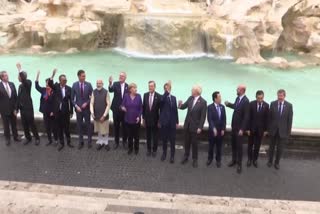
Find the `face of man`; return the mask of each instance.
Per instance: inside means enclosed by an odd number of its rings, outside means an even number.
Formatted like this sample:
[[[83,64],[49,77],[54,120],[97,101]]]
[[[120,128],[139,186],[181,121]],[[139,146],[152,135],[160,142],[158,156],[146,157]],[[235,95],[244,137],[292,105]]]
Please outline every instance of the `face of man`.
[[[168,92],[169,94],[171,91],[171,86],[168,84],[166,84],[164,88],[164,90]]]
[[[221,99],[222,101],[221,94],[220,93],[216,95],[218,96],[215,98],[215,103],[217,104],[221,104]]]
[[[86,78],[86,74],[84,73],[83,73],[79,75],[78,78],[80,82],[84,82]]]
[[[96,85],[97,89],[100,90],[103,88],[103,81],[101,80],[97,80]]]
[[[155,83],[154,82],[150,82],[148,86],[149,87],[149,91],[150,93],[154,93],[155,91]]]
[[[257,95],[256,97],[256,101],[259,103],[262,103],[264,99],[264,95],[262,93],[261,95]]]
[[[64,87],[66,85],[67,81],[67,80],[65,76],[61,76],[59,79],[59,81],[60,85]]]
[[[3,82],[8,82],[9,80],[8,74],[5,72],[3,74],[2,72],[2,77],[1,78]]]
[[[278,101],[281,102],[285,100],[285,94],[283,93],[279,93],[277,95],[278,97]]]
[[[198,96],[199,94],[197,90],[193,88],[191,91],[191,95],[194,97]]]
[[[121,72],[119,76],[119,81],[120,83],[124,83],[126,80],[126,74],[123,72]]]
[[[237,96],[241,96],[245,94],[246,88],[246,86],[244,85],[239,85],[237,88]]]

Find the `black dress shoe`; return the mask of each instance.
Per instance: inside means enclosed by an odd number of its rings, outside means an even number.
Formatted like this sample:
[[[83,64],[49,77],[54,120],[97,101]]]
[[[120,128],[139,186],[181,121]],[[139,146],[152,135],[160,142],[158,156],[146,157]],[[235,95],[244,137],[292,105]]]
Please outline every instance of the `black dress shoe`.
[[[38,146],[40,143],[40,139],[36,139],[35,141],[35,145]]]
[[[140,150],[135,150],[135,155],[138,155],[139,151]]]
[[[213,160],[208,160],[206,164],[207,166],[211,165],[212,161]]]
[[[58,151],[60,151],[64,148],[64,144],[60,144],[58,147]]]
[[[152,152],[152,154],[151,154],[154,159],[157,155],[157,152]]]
[[[110,146],[109,145],[105,145],[105,150],[110,151]]]
[[[47,146],[51,145],[52,143],[52,141],[48,141],[46,145]]]
[[[256,168],[258,168],[258,164],[256,160],[254,161],[253,162],[253,166]]]
[[[193,168],[197,168],[198,167],[198,163],[197,160],[193,160],[193,165],[192,163]]]
[[[82,141],[80,144],[79,142],[78,149],[81,150],[83,148],[84,144]]]
[[[240,174],[241,174],[242,170],[242,166],[240,165],[238,165],[237,169],[237,173]]]
[[[221,168],[221,162],[216,162],[216,164],[217,168]]]
[[[183,165],[187,163],[188,162],[188,158],[184,157],[182,161],[181,160],[181,164],[183,164]]]
[[[236,165],[236,162],[235,161],[231,161],[228,165],[228,167],[232,167]]]
[[[114,148],[114,150],[118,149],[119,145],[118,143],[114,144],[113,150]]]
[[[21,142],[21,138],[18,136],[14,138],[14,141],[17,142]]]
[[[171,157],[170,159],[170,163],[173,164],[174,162],[174,157]]]
[[[272,166],[272,162],[268,162],[267,165],[270,169]]]
[[[128,151],[128,155],[131,155],[133,152],[133,150],[129,149]]]
[[[279,164],[275,164],[274,166],[276,170],[279,170],[280,169],[280,165]]]
[[[25,139],[23,143],[23,145],[26,145],[30,143],[31,141],[32,140]]]
[[[148,151],[146,155],[149,157],[151,156],[151,151]]]
[[[5,142],[6,140],[6,146],[9,146],[11,142],[10,139],[6,139]]]
[[[251,167],[252,163],[251,159],[250,161],[249,159],[247,162],[247,167]]]
[[[165,161],[166,159],[166,155],[164,154],[162,154],[161,159],[161,161]]]
[[[96,149],[98,150],[98,151],[102,149],[104,146],[105,145],[99,144],[98,145]]]
[[[67,143],[68,147],[73,148],[74,148],[74,145],[71,144],[71,142],[69,142]]]

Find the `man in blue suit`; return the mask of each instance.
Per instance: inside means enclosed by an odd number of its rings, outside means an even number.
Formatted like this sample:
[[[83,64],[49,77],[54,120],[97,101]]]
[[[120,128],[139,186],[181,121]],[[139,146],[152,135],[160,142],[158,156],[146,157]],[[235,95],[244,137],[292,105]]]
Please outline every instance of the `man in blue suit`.
[[[167,146],[168,140],[170,143],[170,153],[171,151],[170,159],[170,163],[174,163],[175,149],[176,127],[177,127],[179,123],[176,97],[172,95],[171,94],[171,81],[165,83],[164,88],[165,93],[164,94],[161,98],[160,105],[160,110],[159,125],[161,129],[161,133],[163,144],[163,153],[161,159],[162,162],[166,159],[167,151]]]
[[[93,90],[92,85],[88,82],[85,81],[86,77],[85,71],[81,70],[79,70],[77,76],[78,74],[78,77],[79,81],[75,82],[72,87],[71,97],[73,105],[76,111],[77,123],[79,138],[79,144],[78,149],[82,149],[83,145],[84,145],[83,136],[83,126],[85,126],[87,132],[88,140],[88,148],[92,148],[92,131],[90,117],[90,101]]]
[[[212,98],[213,102],[212,104],[208,106],[208,112],[207,117],[209,125],[208,133],[209,135],[209,144],[208,157],[207,166],[208,166],[212,163],[214,150],[214,146],[216,147],[215,150],[216,165],[219,169],[221,166],[221,161],[222,145],[226,127],[226,115],[225,108],[221,103],[221,96],[220,92],[216,91],[212,94]]]

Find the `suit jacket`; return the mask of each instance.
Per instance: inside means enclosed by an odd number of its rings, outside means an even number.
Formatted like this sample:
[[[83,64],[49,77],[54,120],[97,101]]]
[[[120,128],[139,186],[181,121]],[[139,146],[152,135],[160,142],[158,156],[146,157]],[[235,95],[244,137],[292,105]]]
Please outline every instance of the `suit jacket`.
[[[0,84],[0,113],[3,115],[11,115],[16,108],[17,102],[17,92],[14,83],[10,82],[8,82],[9,86],[11,90],[11,95],[10,99],[9,97],[6,90],[4,85],[2,81]]]
[[[176,128],[176,124],[179,124],[178,114],[176,97],[172,95],[171,94],[169,99],[169,93],[167,92],[166,91],[162,97],[161,95],[160,106],[160,113],[159,120],[160,126],[170,126],[170,127],[175,129]]]
[[[277,133],[278,130],[280,138],[288,138],[291,133],[292,124],[293,116],[293,109],[292,104],[286,101],[284,101],[281,117],[278,111],[278,101],[275,101],[271,103],[269,113],[269,134],[274,137]]]
[[[71,87],[70,87],[66,85],[65,88],[65,95],[64,99],[63,96],[61,88],[59,83],[53,83],[53,79],[49,81],[49,86],[51,87],[54,92],[53,111],[56,116],[59,112],[66,114],[73,114],[73,106],[71,98],[71,91],[72,91]]]
[[[40,86],[38,81],[36,81],[35,84],[36,89],[41,95],[40,100],[40,104],[39,111],[44,114],[49,114],[53,113],[54,97],[53,91],[52,90],[52,94],[48,96],[48,98],[46,101],[44,97],[46,93],[46,87],[42,87]]]
[[[241,100],[239,104],[237,106],[236,104],[238,97],[233,104],[226,105],[234,110],[232,118],[232,122],[231,127],[232,125],[232,131],[238,132],[240,130],[245,131],[248,129],[249,115],[249,101],[247,97],[245,95]]]
[[[31,96],[31,92],[32,82],[28,79],[24,81],[19,85],[17,103],[17,111],[21,110],[20,111],[25,114],[34,114],[33,103]]]
[[[249,128],[250,132],[254,133],[257,131],[256,135],[257,134],[262,135],[263,133],[263,132],[267,131],[268,125],[269,106],[269,104],[263,101],[262,106],[262,108],[260,112],[258,112],[258,107],[256,99],[255,101],[250,102],[250,110]]]
[[[142,116],[145,121],[147,127],[148,126],[157,126],[159,119],[160,109],[161,95],[155,91],[154,94],[152,106],[150,111],[149,100],[149,98],[150,92],[148,92],[144,94],[143,99],[143,109]]]
[[[185,130],[189,130],[192,132],[197,132],[197,129],[203,129],[204,124],[205,122],[207,110],[207,102],[200,96],[197,101],[193,108],[192,109],[194,98],[195,97],[190,96],[187,101],[183,104],[181,105],[180,109],[188,109],[184,124],[184,128]]]
[[[208,106],[207,114],[207,118],[209,125],[209,136],[212,137],[213,137],[213,129],[216,128],[218,132],[222,132],[221,131],[226,129],[226,113],[225,108],[224,106],[220,104],[220,108],[221,114],[220,118],[216,107],[214,102]]]
[[[71,99],[74,107],[78,106],[78,107],[82,108],[80,107],[85,103],[87,103],[87,105],[85,109],[83,110],[87,110],[90,111],[90,103],[91,97],[93,90],[91,83],[85,81],[84,84],[84,93],[82,98],[81,94],[80,85],[79,81],[78,81],[73,84],[71,92]]]
[[[111,106],[111,111],[112,109],[113,113],[117,113],[117,112],[121,111],[120,107],[122,103],[123,99],[121,92],[121,85],[119,81],[112,83],[112,86],[109,86],[109,91],[110,93],[114,93],[114,95]],[[125,83],[124,92],[123,97],[127,92],[128,94],[128,85],[129,84]]]

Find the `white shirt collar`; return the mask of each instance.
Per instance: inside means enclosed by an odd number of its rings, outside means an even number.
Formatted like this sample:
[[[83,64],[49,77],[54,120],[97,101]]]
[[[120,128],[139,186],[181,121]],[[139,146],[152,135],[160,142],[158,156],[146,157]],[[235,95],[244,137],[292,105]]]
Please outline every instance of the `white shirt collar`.
[[[239,100],[240,102],[245,95],[244,93],[243,95],[239,97]]]

